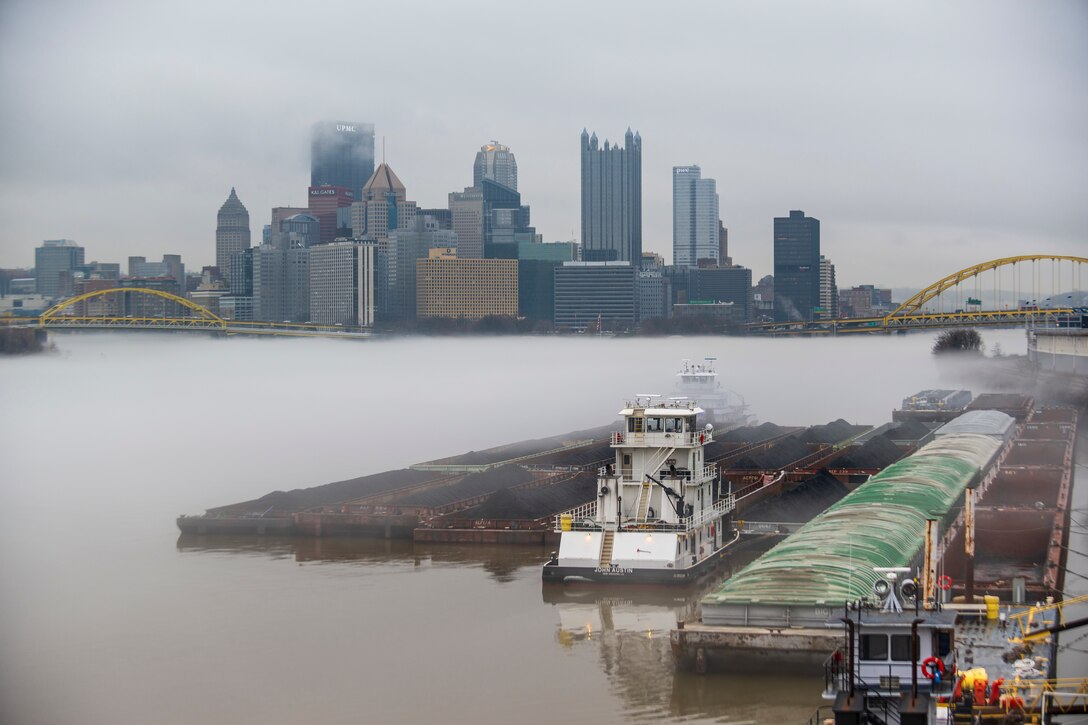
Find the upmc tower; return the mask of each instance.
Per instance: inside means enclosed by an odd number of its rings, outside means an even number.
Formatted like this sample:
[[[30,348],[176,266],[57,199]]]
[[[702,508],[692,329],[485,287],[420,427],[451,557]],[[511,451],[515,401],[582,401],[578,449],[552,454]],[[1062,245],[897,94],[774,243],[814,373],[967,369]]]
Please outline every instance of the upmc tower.
[[[362,199],[362,188],[374,171],[374,125],[368,123],[337,121],[320,121],[312,127],[311,154],[311,187],[330,185],[347,188],[354,192],[354,200]]]

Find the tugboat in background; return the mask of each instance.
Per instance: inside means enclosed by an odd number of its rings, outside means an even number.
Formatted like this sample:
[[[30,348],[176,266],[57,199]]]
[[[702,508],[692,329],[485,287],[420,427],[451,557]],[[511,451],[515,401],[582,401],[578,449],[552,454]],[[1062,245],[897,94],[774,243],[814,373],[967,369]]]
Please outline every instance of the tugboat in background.
[[[743,397],[723,387],[719,380],[715,365],[717,357],[706,357],[702,363],[695,363],[688,359],[682,360],[681,369],[677,374],[676,395],[685,397],[694,401],[705,411],[708,421],[721,431],[726,431],[738,427],[755,425],[759,422],[749,413]]]

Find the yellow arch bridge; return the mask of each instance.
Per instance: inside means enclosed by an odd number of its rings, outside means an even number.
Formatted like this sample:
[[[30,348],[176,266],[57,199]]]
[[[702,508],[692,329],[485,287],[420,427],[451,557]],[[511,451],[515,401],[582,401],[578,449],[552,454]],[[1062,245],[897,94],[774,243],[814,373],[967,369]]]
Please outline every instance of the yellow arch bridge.
[[[1086,314],[1082,300],[1074,299],[1074,291],[1083,294],[1082,274],[1088,271],[1088,258],[1062,255],[1022,255],[991,260],[955,272],[926,287],[885,315],[880,316],[762,323],[748,325],[749,332],[769,335],[869,333],[916,329],[976,326],[1013,326],[1031,323],[1050,324],[1076,314]],[[1014,295],[1014,304],[998,305],[1002,293]],[[987,309],[981,300],[990,295]],[[1044,269],[1044,263],[1049,263],[1049,269]]]
[[[62,301],[36,317],[8,319],[10,325],[32,326],[42,329],[120,329],[198,331],[235,335],[319,336],[345,338],[366,338],[371,334],[363,328],[335,325],[238,321],[225,319],[206,308],[187,299],[164,291],[146,288],[112,288],[87,292]]]

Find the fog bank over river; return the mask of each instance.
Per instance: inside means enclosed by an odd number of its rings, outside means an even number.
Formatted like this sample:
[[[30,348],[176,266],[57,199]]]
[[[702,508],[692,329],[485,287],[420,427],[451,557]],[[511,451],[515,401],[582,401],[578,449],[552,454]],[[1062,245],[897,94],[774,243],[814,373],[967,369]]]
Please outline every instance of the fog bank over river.
[[[668,652],[667,628],[695,597],[630,593],[557,602],[542,597],[539,573],[546,551],[414,546],[409,541],[179,541],[173,517],[286,489],[320,484],[504,443],[607,424],[634,393],[670,394],[681,358],[716,357],[724,384],[744,396],[758,419],[785,425],[819,424],[838,418],[874,425],[886,422],[903,397],[923,388],[957,385],[983,389],[942,375],[930,353],[933,335],[824,339],[528,337],[391,339],[356,342],[312,339],[212,339],[192,334],[56,334],[57,353],[0,360],[0,513],[0,723],[205,722],[553,722],[565,712],[569,721],[790,722],[807,719],[818,696],[821,673],[799,679],[674,676]],[[1023,331],[983,331],[984,340],[1013,354],[1025,352]]]

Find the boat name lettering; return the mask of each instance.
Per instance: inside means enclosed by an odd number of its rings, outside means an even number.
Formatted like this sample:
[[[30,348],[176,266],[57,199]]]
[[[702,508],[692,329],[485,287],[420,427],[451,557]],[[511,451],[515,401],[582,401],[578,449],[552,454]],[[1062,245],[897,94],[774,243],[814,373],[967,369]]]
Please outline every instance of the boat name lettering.
[[[624,567],[612,566],[606,567],[596,567],[593,573],[607,575],[616,575],[620,576],[634,573],[633,569]]]

